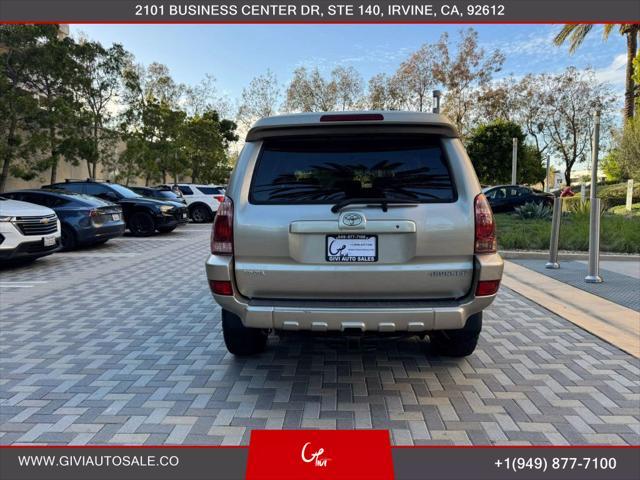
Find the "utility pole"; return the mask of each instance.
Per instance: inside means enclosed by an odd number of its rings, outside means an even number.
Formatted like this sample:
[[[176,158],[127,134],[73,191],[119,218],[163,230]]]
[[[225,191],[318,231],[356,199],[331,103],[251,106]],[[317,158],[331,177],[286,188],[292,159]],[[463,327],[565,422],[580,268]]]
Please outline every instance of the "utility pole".
[[[513,144],[512,155],[512,171],[511,184],[516,186],[517,182],[517,157],[518,139],[514,137],[512,140]]]

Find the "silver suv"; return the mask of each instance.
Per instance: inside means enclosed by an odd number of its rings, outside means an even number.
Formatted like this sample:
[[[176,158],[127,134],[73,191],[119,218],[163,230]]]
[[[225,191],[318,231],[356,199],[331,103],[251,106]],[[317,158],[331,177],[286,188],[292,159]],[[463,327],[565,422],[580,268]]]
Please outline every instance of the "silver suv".
[[[248,355],[264,350],[269,332],[282,330],[355,333],[374,332],[428,336],[437,353],[461,357],[474,352],[482,324],[482,312],[496,297],[504,265],[496,250],[495,227],[492,212],[457,133],[447,118],[434,114],[399,112],[364,112],[360,113],[312,113],[271,117],[258,121],[249,132],[214,223],[206,270],[213,296],[222,308],[222,328],[227,349],[235,355]]]

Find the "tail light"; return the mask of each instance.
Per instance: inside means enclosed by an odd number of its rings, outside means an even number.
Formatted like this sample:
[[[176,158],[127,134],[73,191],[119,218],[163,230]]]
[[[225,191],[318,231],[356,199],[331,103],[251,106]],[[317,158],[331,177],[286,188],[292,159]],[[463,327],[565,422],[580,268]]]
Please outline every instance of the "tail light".
[[[494,217],[490,206],[484,194],[480,193],[475,199],[474,205],[475,215],[475,253],[479,254],[490,253],[495,253],[497,249],[497,241]]]
[[[99,216],[99,214],[98,210],[94,209],[92,209],[87,212],[87,213],[89,216],[93,218]]]
[[[500,280],[490,280],[488,281],[479,281],[477,285],[475,295],[478,296],[487,296],[496,294],[499,288]]]
[[[224,202],[225,198],[225,196],[223,195],[214,195],[214,199],[221,203]]]
[[[233,295],[233,289],[230,281],[222,281],[211,280],[209,283],[210,288],[213,293],[220,295]]]
[[[213,254],[228,255],[233,255],[233,202],[229,197],[225,197],[217,211],[212,229],[211,244],[211,251]]]

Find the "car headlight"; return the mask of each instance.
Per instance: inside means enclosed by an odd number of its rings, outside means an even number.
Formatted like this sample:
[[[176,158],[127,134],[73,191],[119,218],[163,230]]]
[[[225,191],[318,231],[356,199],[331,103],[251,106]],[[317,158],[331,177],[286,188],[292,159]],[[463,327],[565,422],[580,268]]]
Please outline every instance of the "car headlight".
[[[168,214],[172,212],[174,208],[174,207],[166,205],[162,205],[164,206],[160,206],[160,211],[164,214]]]
[[[2,215],[4,216],[0,216],[0,222],[11,222],[15,221],[15,217],[11,216],[6,216]]]

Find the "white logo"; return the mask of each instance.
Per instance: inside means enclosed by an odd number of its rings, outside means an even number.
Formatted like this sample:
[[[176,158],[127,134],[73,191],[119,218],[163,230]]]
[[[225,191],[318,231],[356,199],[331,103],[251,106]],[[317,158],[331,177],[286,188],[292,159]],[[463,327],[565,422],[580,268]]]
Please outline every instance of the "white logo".
[[[321,458],[321,456],[324,452],[324,449],[322,447],[308,457],[306,455],[306,451],[307,447],[312,443],[307,441],[302,448],[301,454],[302,462],[309,463],[314,462],[315,467],[327,467],[327,462],[331,459],[325,458]]]
[[[352,212],[353,213],[348,213],[344,215],[342,219],[343,223],[347,226],[356,226],[360,225],[363,221],[364,220],[362,215],[358,213]]]

